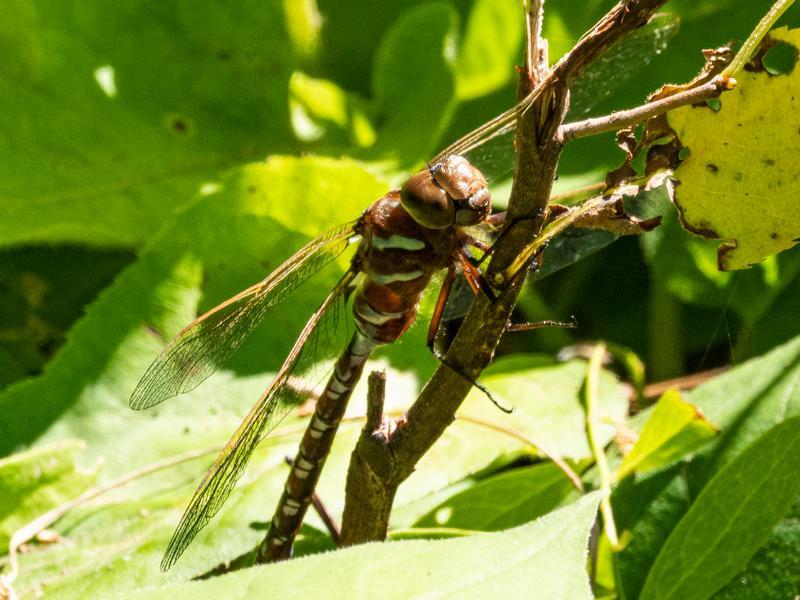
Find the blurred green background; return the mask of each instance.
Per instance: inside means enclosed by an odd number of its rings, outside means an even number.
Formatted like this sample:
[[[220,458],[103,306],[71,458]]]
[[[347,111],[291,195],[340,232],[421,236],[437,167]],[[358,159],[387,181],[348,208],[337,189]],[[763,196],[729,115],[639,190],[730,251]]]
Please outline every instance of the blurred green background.
[[[306,284],[257,331],[225,370],[196,390],[144,414],[126,409],[131,390],[166,341],[195,316],[259,280],[315,234],[352,218],[447,144],[511,106],[524,37],[518,0],[462,0],[400,3],[320,0],[108,3],[103,0],[6,0],[0,8],[0,214],[0,456],[34,445],[5,464],[10,473],[45,474],[6,486],[23,498],[37,495],[49,477],[64,489],[38,504],[5,499],[3,535],[96,482],[106,482],[141,465],[225,441],[281,364],[299,329],[337,278],[334,267]],[[581,361],[556,362],[552,357],[567,345],[600,338],[635,351],[646,363],[648,382],[759,356],[797,333],[793,317],[800,308],[800,253],[793,249],[743,272],[720,274],[716,269],[716,243],[687,235],[673,217],[647,236],[624,239],[526,288],[515,320],[576,318],[579,327],[509,335],[501,343],[499,364],[482,380],[517,410],[507,417],[477,394],[464,405],[474,422],[461,419],[444,435],[398,495],[395,525],[410,526],[436,504],[429,494],[518,460],[526,444],[475,422],[509,424],[557,455],[578,461],[589,458],[581,389],[586,367]],[[48,580],[51,592],[92,598],[95,584],[109,591],[153,582],[163,548],[203,469],[194,461],[122,491],[120,503],[73,513],[58,528],[81,543],[57,545],[26,555],[24,590]],[[573,95],[573,120],[636,105],[663,83],[689,81],[704,63],[700,50],[742,40],[772,3],[767,0],[675,0],[636,52]],[[284,455],[293,452],[305,421],[289,417],[261,448],[231,501],[167,578],[179,581],[207,572],[256,544],[285,479]],[[406,407],[437,363],[424,348],[425,310],[418,323],[397,345],[380,352],[375,364],[389,368],[390,411]],[[696,401],[715,424],[745,438],[754,434],[718,416],[723,409],[739,414],[732,397],[752,393],[750,383],[776,380],[793,355],[793,346],[717,385]],[[624,158],[610,135],[570,143],[558,168],[557,194],[599,181]],[[544,27],[554,62],[613,2],[548,0]],[[352,422],[341,431],[319,487],[334,511],[341,508],[341,483],[360,423]],[[605,373],[598,422],[605,445],[629,411],[626,388]],[[784,412],[785,388],[768,383],[769,415]],[[492,180],[494,197],[502,205],[506,181]],[[74,471],[73,458],[83,465],[104,461],[89,474]],[[800,24],[800,9],[793,7],[780,24]],[[686,512],[681,495],[675,513]]]
[[[0,98],[0,388],[39,372],[58,349],[83,309],[194,196],[203,182],[238,164],[279,153],[349,155],[372,162],[372,169],[397,181],[398,168],[410,169],[450,141],[510,106],[514,96],[514,64],[521,62],[522,35],[518,4],[514,0],[431,2],[287,2],[282,3],[171,3],[163,8],[140,2],[107,8],[93,3],[5,2],[0,35],[4,61]],[[693,238],[689,241],[672,221],[647,241],[625,239],[539,284],[522,300],[526,319],[577,317],[578,332],[550,331],[507,339],[503,349],[553,351],[574,339],[603,338],[631,347],[647,360],[650,380],[742,360],[790,337],[794,329],[785,319],[798,309],[797,251],[789,252],[745,273],[715,273],[713,244]],[[700,50],[743,39],[770,2],[678,0],[664,9],[679,16],[680,28],[660,55],[591,111],[593,115],[636,104],[662,83],[688,81],[703,63]],[[554,61],[612,4],[604,1],[549,0],[544,28]],[[603,173],[621,161],[610,135],[570,143],[559,167],[561,189],[602,179]],[[113,66],[119,93],[110,99],[98,84],[105,66]],[[780,22],[797,23],[798,9],[793,8]],[[409,71],[392,70],[392,61],[402,61]],[[381,160],[389,153],[400,159],[393,165]]]

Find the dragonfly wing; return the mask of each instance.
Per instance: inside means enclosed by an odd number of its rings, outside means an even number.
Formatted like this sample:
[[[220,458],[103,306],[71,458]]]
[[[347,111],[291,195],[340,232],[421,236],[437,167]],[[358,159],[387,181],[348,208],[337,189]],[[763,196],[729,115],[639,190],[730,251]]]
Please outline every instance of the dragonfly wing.
[[[581,118],[600,102],[608,98],[624,84],[649,64],[665,48],[668,41],[677,31],[679,21],[672,15],[657,15],[646,25],[627,36],[589,66],[570,88],[569,118]],[[527,99],[470,132],[443,150],[432,162],[439,162],[452,153],[464,156],[481,171],[490,183],[498,182],[512,173],[515,161],[515,149],[513,141],[516,129],[517,112],[525,107]]]
[[[298,338],[273,382],[242,422],[201,482],[170,541],[161,564],[162,570],[168,570],[185,550],[199,531],[203,528],[226,501],[260,440],[280,422],[294,407],[305,399],[305,394],[295,386],[295,382],[306,370],[320,358],[319,349],[333,347],[332,338],[343,337],[341,324],[342,312],[346,305],[347,292],[357,274],[349,270],[309,320]],[[336,350],[340,351],[345,347],[342,343]]]
[[[245,290],[199,317],[176,335],[149,367],[133,392],[129,404],[132,409],[146,409],[174,396],[194,389],[221,366],[240,346],[273,306],[279,303],[305,280],[331,262],[347,248],[356,233],[358,221],[353,221],[330,230],[308,243],[280,266],[264,280]]]

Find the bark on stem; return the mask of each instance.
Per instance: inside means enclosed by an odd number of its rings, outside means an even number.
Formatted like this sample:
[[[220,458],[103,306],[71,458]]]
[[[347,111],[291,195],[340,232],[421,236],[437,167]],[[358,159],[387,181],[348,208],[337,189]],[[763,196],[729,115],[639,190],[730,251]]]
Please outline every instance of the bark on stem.
[[[560,129],[560,134],[565,142],[575,139],[619,130],[625,127],[643,122],[650,118],[663,114],[678,107],[703,102],[711,98],[719,96],[721,92],[733,88],[731,80],[721,77],[716,78],[700,86],[632,109],[615,112],[605,116],[592,118],[562,125]]]

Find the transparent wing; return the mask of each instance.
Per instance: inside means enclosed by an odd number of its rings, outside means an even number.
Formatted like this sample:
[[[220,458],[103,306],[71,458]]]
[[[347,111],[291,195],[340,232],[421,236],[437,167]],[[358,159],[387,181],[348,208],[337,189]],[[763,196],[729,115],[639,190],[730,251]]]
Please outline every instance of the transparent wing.
[[[162,570],[168,570],[180,556],[196,535],[210,520],[225,502],[242,474],[249,459],[261,439],[270,431],[296,406],[307,398],[310,389],[303,384],[308,377],[308,373],[323,361],[326,353],[343,351],[349,333],[348,320],[342,318],[347,302],[347,293],[357,274],[349,270],[306,324],[273,382],[242,422],[201,482],[170,541],[161,564]],[[327,366],[319,368],[317,373],[330,371]],[[324,379],[315,383],[324,385]]]
[[[178,333],[151,364],[133,392],[129,404],[132,409],[146,409],[174,396],[194,389],[220,367],[239,347],[272,307],[279,303],[309,277],[339,256],[353,240],[358,221],[353,221],[330,230],[308,243],[261,282],[245,290],[199,317]]]
[[[599,103],[607,98],[648,65],[665,47],[670,38],[678,31],[678,19],[672,15],[656,15],[648,24],[632,33],[618,43],[586,69],[570,88],[570,99],[569,116],[572,120],[582,118]],[[515,158],[513,139],[516,126],[516,106],[486,124],[467,134],[440,153],[433,162],[440,160],[446,155],[457,154],[463,155],[484,174],[488,181],[493,182],[503,179],[512,172]]]

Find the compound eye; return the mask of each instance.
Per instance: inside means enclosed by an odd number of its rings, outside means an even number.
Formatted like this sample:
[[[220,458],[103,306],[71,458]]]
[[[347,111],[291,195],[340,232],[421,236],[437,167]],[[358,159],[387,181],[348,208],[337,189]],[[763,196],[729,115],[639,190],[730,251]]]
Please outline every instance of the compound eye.
[[[455,209],[447,194],[434,180],[430,171],[425,170],[410,177],[400,190],[401,204],[416,222],[425,227],[432,229],[443,229],[452,225],[455,217]]]

